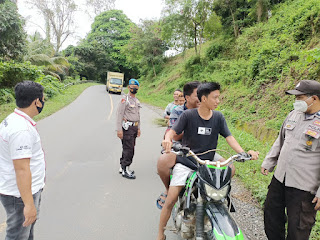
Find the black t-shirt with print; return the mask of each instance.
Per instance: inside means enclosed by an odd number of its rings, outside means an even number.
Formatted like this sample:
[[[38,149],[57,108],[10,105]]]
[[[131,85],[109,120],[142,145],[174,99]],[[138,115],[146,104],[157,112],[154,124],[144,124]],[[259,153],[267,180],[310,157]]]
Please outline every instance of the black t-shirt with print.
[[[219,134],[225,138],[232,135],[227,125],[226,121],[222,113],[218,111],[213,111],[212,117],[208,121],[201,118],[198,112],[198,109],[189,109],[184,111],[175,123],[172,129],[178,134],[184,133],[182,140],[182,145],[188,147],[195,153],[201,153],[216,148],[218,140]],[[211,152],[199,156],[200,159],[207,160],[212,160],[214,156],[215,152]],[[181,158],[177,158],[177,162],[180,162],[184,164],[181,160]]]

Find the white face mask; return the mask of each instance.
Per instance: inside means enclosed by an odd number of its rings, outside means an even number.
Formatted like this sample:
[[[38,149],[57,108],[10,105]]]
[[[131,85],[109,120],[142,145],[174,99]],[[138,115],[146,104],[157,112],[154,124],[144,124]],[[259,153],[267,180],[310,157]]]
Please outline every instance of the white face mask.
[[[311,103],[308,107],[308,103],[307,105],[306,101],[302,100],[297,100],[293,103],[294,109],[295,110],[305,113],[307,110],[313,103]],[[305,100],[308,100],[310,98],[312,98],[310,97],[307,99]]]

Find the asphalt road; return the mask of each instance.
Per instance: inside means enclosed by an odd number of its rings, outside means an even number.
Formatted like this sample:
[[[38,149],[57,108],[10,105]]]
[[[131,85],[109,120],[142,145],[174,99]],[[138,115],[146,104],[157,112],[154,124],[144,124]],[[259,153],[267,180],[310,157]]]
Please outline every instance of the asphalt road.
[[[115,125],[116,109],[121,96],[106,93],[104,86],[93,86],[84,91],[73,103],[49,117],[38,122],[37,127],[41,136],[46,158],[47,170],[47,179],[41,202],[40,218],[35,227],[35,238],[42,240],[102,240],[106,239],[117,240],[151,240],[156,238],[158,223],[160,212],[155,205],[155,200],[163,189],[161,182],[156,172],[156,162],[160,152],[160,145],[165,129],[153,124],[153,120],[160,115],[144,105],[141,111],[141,137],[137,139],[136,152],[132,166],[137,176],[137,180],[129,180],[124,178],[118,173],[121,150],[121,142],[116,136]],[[0,203],[0,239],[4,239],[5,233],[5,212]],[[175,234],[169,232],[166,239],[179,239]]]

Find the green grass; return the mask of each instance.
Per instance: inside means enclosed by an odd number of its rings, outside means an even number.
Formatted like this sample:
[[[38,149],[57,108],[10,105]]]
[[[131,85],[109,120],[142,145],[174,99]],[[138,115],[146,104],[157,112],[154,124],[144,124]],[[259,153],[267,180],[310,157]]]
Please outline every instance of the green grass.
[[[73,85],[64,90],[63,94],[60,94],[50,99],[45,102],[45,106],[43,110],[39,115],[34,118],[35,121],[38,121],[46,117],[51,115],[66,106],[72,102],[87,88],[91,86],[97,85],[97,83],[84,83],[86,84]],[[10,114],[16,107],[15,103],[12,103],[8,104],[0,105],[0,122]]]

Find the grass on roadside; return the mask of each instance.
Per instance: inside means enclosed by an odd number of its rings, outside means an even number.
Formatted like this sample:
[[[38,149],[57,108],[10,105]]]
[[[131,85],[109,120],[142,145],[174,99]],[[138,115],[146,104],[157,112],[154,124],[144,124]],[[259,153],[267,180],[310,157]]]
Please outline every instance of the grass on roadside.
[[[45,106],[43,110],[43,112],[34,118],[35,121],[39,121],[39,120],[51,115],[66,106],[72,102],[87,88],[91,86],[97,85],[97,83],[87,83],[83,84],[73,85],[64,90],[64,93],[56,96],[50,99],[45,102]],[[10,114],[16,107],[15,103],[12,103],[8,104],[0,105],[0,122]]]

